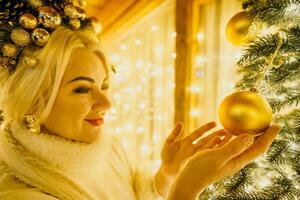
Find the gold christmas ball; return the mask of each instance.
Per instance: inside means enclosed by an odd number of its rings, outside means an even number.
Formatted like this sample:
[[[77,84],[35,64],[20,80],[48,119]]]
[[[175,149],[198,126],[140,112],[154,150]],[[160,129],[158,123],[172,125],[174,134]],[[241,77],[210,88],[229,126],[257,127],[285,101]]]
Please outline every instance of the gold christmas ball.
[[[15,57],[17,56],[19,52],[17,47],[15,47],[17,46],[11,43],[7,43],[3,45],[2,50],[3,55],[9,57]]]
[[[29,67],[35,67],[38,61],[36,57],[27,55],[22,55],[20,58],[21,62],[25,65]]]
[[[23,28],[28,29],[32,29],[36,28],[36,27],[38,23],[38,22],[34,15],[33,15],[29,13],[24,13],[26,14],[22,14],[19,19],[19,22]]]
[[[242,11],[233,16],[228,23],[226,29],[226,34],[227,38],[232,44],[240,46],[241,45],[248,43],[251,39],[251,37],[249,33],[250,25],[251,27],[252,21],[247,17],[247,13],[244,11]]]
[[[18,45],[23,47],[29,45],[31,41],[30,34],[25,30],[21,28],[18,28],[14,29],[11,33],[11,38],[14,43]]]
[[[50,34],[44,29],[39,28],[35,28],[37,29],[34,29],[31,36],[33,41],[39,46],[43,46],[48,42]]]
[[[58,12],[54,9],[50,7],[46,6],[43,6],[38,8],[39,14],[39,21],[47,28],[55,29],[57,27],[61,24],[61,17]]]
[[[240,92],[235,92],[225,98],[221,104],[219,110],[219,118],[225,130],[235,135],[239,135],[243,133],[257,134],[263,132],[270,124],[272,120],[272,110],[270,106],[267,101],[262,98],[257,92],[247,91],[238,91]]]
[[[65,15],[69,17],[70,18],[82,18],[82,19],[86,17],[86,15],[84,11],[84,10],[77,6],[70,5],[66,5],[64,8],[64,11]]]
[[[8,57],[0,56],[0,69],[6,69],[8,67],[9,59]]]
[[[70,25],[73,30],[78,30],[80,28],[81,24],[80,20],[76,19],[70,19],[69,22]]]
[[[42,0],[28,0],[28,3],[33,7],[37,7],[35,8],[42,6],[43,5]]]

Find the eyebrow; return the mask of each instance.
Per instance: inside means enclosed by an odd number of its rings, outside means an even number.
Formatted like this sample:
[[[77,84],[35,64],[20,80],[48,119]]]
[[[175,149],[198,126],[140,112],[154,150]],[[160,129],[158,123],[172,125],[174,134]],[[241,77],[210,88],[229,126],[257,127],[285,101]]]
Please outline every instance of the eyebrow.
[[[87,77],[79,76],[81,77],[78,77],[72,80],[67,83],[68,84],[75,81],[82,80],[88,81],[94,83],[95,83],[95,80],[91,78]],[[105,77],[104,81],[108,79],[108,75],[107,77]]]
[[[89,82],[95,83],[95,80],[88,77],[79,76],[81,77],[76,77],[76,78],[68,82],[69,83],[80,80],[90,81]]]

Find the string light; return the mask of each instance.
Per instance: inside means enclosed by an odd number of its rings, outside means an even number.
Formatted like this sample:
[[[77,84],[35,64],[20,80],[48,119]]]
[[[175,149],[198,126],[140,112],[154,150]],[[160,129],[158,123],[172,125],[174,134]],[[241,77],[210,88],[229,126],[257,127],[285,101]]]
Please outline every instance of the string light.
[[[142,43],[143,42],[139,39],[135,39],[134,42],[135,45],[140,46]]]
[[[201,66],[203,66],[205,64],[206,60],[206,58],[204,56],[200,55],[199,54],[196,58],[196,65]]]
[[[190,115],[193,117],[199,117],[200,113],[200,111],[195,109],[196,108],[192,109],[191,108]]]
[[[176,52],[172,52],[171,57],[174,59],[176,59],[177,55]]]
[[[121,50],[125,51],[129,48],[124,44],[122,44],[120,47]]]
[[[201,87],[197,85],[192,85],[190,88],[190,92],[195,93],[200,93],[201,91]]]
[[[170,34],[172,38],[176,38],[177,37],[177,33],[175,32],[171,32],[171,34]]]
[[[197,35],[197,39],[200,43],[201,42],[204,40],[204,33],[203,32],[199,32]]]
[[[165,27],[161,27],[161,18],[156,22],[147,25],[150,29],[146,30],[136,31],[134,35],[119,39],[124,42],[109,46],[111,63],[116,66],[117,73],[112,75],[112,96],[114,107],[109,111],[110,119],[115,118],[115,124],[110,120],[111,125],[106,127],[113,127],[113,133],[123,138],[121,141],[123,146],[134,156],[148,158],[150,153],[156,156],[153,158],[159,157],[160,153],[158,149],[160,149],[161,135],[164,130],[173,124],[173,112],[174,90],[175,86],[174,79],[174,60],[176,57],[176,53],[173,48],[168,48],[171,41],[175,43],[176,32],[170,31],[164,34]],[[155,38],[151,39],[151,45],[153,48],[148,50],[149,37],[145,38],[144,36],[149,30],[155,33]],[[160,33],[163,37],[165,34],[169,35],[167,48],[165,49],[164,39],[160,40]],[[149,123],[154,124],[151,134],[152,138],[148,138],[150,129]],[[166,101],[169,106],[164,106]],[[154,98],[150,99],[149,97],[154,95]],[[132,146],[130,142],[137,144]]]
[[[152,25],[151,27],[151,31],[155,32],[158,31],[158,26],[156,25]]]

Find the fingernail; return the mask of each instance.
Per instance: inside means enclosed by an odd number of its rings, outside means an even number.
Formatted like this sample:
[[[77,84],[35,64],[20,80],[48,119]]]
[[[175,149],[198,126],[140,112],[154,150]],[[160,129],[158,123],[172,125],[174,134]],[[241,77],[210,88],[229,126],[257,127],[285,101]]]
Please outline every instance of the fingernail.
[[[247,148],[251,146],[253,144],[254,140],[253,136],[249,135],[245,135],[243,138],[244,146]]]

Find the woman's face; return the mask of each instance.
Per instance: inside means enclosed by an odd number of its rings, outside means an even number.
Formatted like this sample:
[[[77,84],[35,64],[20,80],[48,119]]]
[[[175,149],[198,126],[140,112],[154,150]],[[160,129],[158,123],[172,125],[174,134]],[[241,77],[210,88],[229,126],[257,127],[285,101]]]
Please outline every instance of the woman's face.
[[[42,131],[44,131],[70,139],[90,143],[95,142],[101,132],[101,128],[103,124],[103,118],[106,111],[110,108],[111,104],[107,96],[107,87],[103,87],[104,81],[107,85],[108,76],[108,72],[100,58],[100,57],[86,49],[78,49],[72,54],[70,65],[67,69],[62,80],[54,105],[51,112],[42,127]]]

